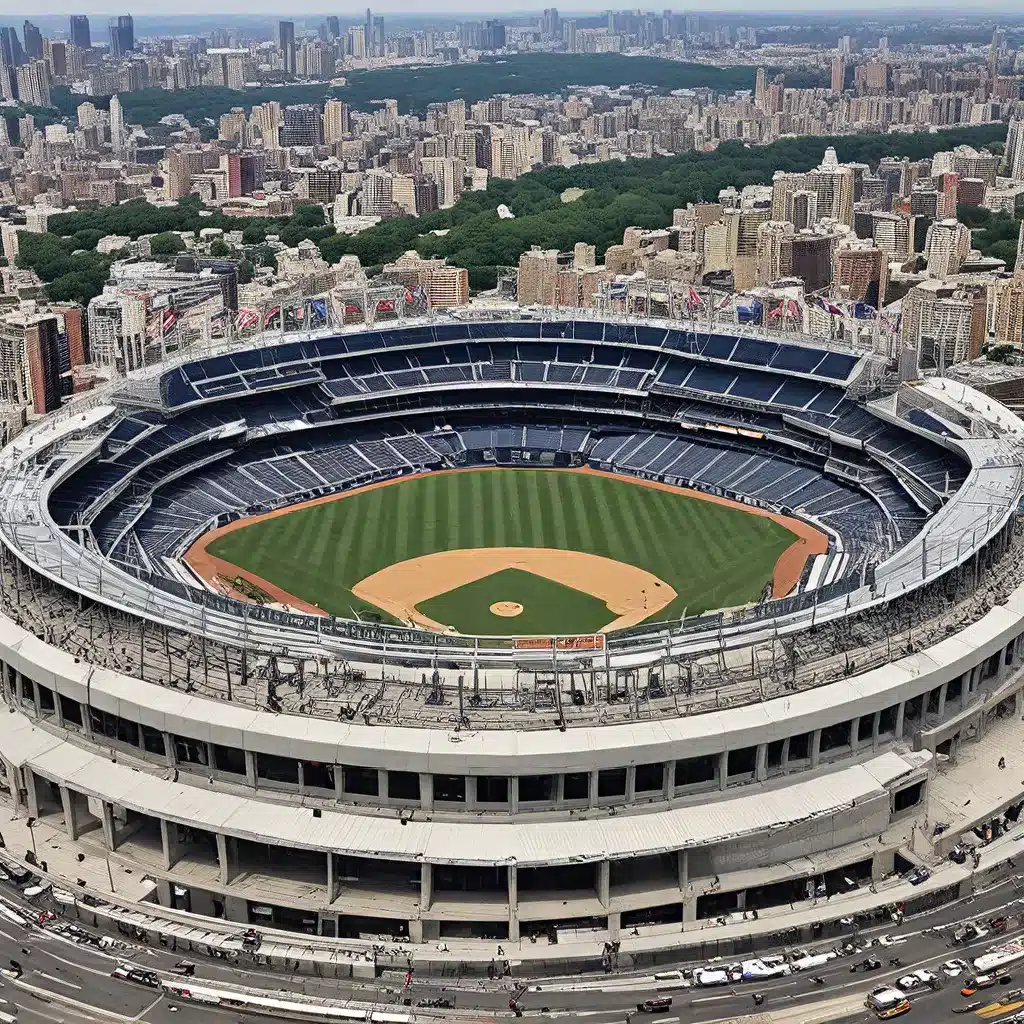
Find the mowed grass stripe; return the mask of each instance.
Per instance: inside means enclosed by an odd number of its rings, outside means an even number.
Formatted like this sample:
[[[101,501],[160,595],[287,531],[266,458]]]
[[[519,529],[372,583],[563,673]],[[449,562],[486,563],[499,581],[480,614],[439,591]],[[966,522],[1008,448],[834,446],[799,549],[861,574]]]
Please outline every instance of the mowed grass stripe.
[[[393,563],[437,551],[469,547],[520,546],[584,550],[645,568],[673,587],[679,596],[658,618],[678,618],[685,606],[690,616],[708,608],[756,600],[779,554],[794,540],[790,533],[770,520],[681,494],[647,487],[622,479],[544,469],[519,468],[427,475],[368,490],[239,529],[212,543],[211,552],[259,575],[295,595],[342,616],[369,609],[354,598],[350,588],[365,577]],[[551,610],[552,632],[560,632],[556,608]]]

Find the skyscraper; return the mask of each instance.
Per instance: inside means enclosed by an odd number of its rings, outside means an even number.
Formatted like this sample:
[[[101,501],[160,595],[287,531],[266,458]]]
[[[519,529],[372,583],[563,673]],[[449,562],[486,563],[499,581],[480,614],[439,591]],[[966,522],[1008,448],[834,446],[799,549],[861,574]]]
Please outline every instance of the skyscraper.
[[[323,126],[319,109],[315,106],[307,104],[285,106],[283,114],[283,123],[281,129],[281,141],[283,146],[313,146],[321,143]]]
[[[14,28],[10,27],[0,28],[0,50],[2,54],[3,60],[7,67],[13,70],[24,63],[24,55],[20,41]]]
[[[119,98],[116,94],[111,97],[109,106],[111,143],[114,153],[119,154],[123,151],[125,140],[125,127],[122,108]]]
[[[123,15],[116,18],[111,18],[109,22],[110,44],[110,54],[116,59],[120,59],[134,50],[134,27],[132,15]]]
[[[49,106],[51,101],[49,69],[44,60],[33,60],[17,69],[17,80],[19,97],[25,104],[44,107]]]
[[[280,21],[278,27],[278,48],[282,56],[282,67],[286,73],[294,75],[296,71],[296,52],[294,26],[294,21]]]
[[[82,49],[87,49],[91,48],[91,43],[90,28],[88,16],[84,15],[72,15],[70,18],[70,40],[73,45]]]
[[[326,20],[327,28],[327,33],[330,40],[334,40],[340,37],[340,27],[339,18],[336,16],[328,16]]]
[[[41,59],[43,56],[43,47],[42,36],[39,28],[26,19],[23,24],[24,50],[28,59]]]

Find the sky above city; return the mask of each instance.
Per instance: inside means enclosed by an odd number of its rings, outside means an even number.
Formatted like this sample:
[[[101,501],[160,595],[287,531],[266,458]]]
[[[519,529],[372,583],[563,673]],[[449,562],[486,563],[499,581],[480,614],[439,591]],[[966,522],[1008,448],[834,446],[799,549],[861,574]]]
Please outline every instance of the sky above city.
[[[217,0],[205,4],[200,0],[147,0],[146,5],[134,5],[129,1],[120,9],[101,13],[86,11],[90,16],[101,20],[112,14],[131,12],[136,16],[208,16],[214,13],[277,16],[299,20],[304,16],[321,16],[332,13],[350,19],[355,9],[338,4],[336,0],[304,0],[300,11],[281,10],[280,0]],[[408,0],[378,0],[370,5],[377,14],[425,17],[431,13],[467,16],[480,18],[537,12],[552,4],[552,0],[518,0],[512,8],[478,0],[440,0],[411,9]],[[686,8],[688,13],[733,13],[751,11],[761,16],[774,12],[821,12],[821,4],[815,0],[761,0],[753,10],[748,0],[716,0],[695,8]],[[964,9],[963,0],[931,0],[926,4],[912,9],[907,3],[888,4],[881,0],[863,0],[843,13],[849,15],[858,10],[895,12],[901,9],[915,11],[918,16],[929,10]],[[0,17],[20,20],[39,16],[40,11],[25,11],[25,0],[0,0]],[[599,15],[609,7],[595,7],[593,2],[554,1],[560,12]],[[970,4],[970,12],[976,15],[989,10],[1012,10],[1017,8],[1010,0]],[[662,10],[663,4],[648,5],[650,9]],[[45,13],[51,16],[59,12],[50,10]]]

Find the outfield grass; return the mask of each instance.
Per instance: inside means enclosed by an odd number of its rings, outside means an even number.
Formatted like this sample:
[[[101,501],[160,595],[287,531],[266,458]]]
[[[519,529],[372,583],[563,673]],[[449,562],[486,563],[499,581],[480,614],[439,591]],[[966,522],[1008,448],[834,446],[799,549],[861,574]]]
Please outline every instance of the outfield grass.
[[[378,610],[355,598],[350,587],[390,564],[438,551],[477,547],[548,547],[589,552],[632,564],[654,573],[677,591],[677,599],[656,615],[660,621],[757,600],[781,552],[795,540],[793,534],[770,519],[681,494],[647,487],[623,479],[566,471],[526,469],[485,469],[453,473],[435,473],[369,490],[244,527],[212,542],[211,553],[254,573],[301,598],[341,617]],[[576,632],[550,616],[542,633]]]

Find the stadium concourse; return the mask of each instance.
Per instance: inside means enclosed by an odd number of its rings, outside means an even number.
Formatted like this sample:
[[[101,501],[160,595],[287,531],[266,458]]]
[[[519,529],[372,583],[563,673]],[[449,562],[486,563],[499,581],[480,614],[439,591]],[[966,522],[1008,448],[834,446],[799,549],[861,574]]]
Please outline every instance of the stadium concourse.
[[[0,493],[0,659],[7,714],[0,718],[3,795],[17,818],[4,833],[44,838],[49,875],[159,923],[161,914],[213,931],[251,926],[318,936],[317,943],[369,954],[393,939],[418,962],[488,963],[498,941],[523,961],[586,961],[610,942],[648,958],[706,943],[709,928],[737,947],[796,928],[817,936],[847,915],[954,900],[972,885],[971,870],[943,859],[963,834],[1001,850],[1024,800],[1021,765],[1024,610],[1019,529],[1024,422],[983,395],[944,379],[900,384],[881,355],[792,340],[663,322],[583,318],[520,319],[410,322],[258,339],[156,365],[33,426],[2,453]],[[231,522],[403,476],[429,481],[442,469],[526,466],[560,480],[592,478],[558,471],[584,468],[706,493],[802,523],[827,538],[785,598],[763,593],[732,610],[675,608],[617,632],[494,637],[434,632],[391,622],[274,608],[242,584],[218,590],[182,559],[198,538]],[[666,574],[677,544],[695,550],[695,536],[662,538]],[[364,515],[352,531],[383,530]]]

